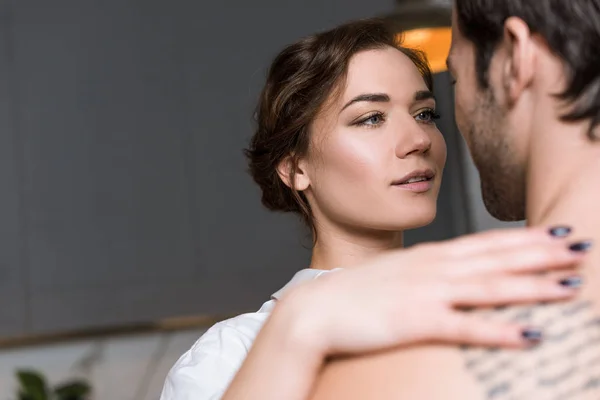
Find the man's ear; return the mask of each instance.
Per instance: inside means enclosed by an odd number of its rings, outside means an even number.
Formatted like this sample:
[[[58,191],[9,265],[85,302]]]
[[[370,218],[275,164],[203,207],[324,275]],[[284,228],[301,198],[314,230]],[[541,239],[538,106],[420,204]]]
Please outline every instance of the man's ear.
[[[505,47],[506,57],[503,62],[502,69],[502,73],[503,85],[506,97],[510,104],[515,104],[525,89],[531,85],[534,78],[534,70],[535,54],[537,49],[537,45],[527,24],[521,19],[517,17],[509,17],[505,22],[504,27],[503,42],[502,46]]]
[[[288,187],[297,191],[304,191],[310,186],[310,180],[306,172],[306,166],[302,161],[297,159],[293,156],[289,155],[282,160],[277,167],[277,171],[280,178]]]

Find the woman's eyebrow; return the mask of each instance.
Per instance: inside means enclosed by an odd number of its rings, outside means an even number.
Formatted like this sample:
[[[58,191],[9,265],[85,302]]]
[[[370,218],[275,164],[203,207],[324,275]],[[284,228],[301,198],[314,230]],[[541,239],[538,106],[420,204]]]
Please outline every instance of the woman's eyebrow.
[[[342,111],[351,105],[358,102],[390,102],[390,96],[384,93],[365,93],[367,94],[362,94],[355,97],[347,103],[343,107],[340,112]]]

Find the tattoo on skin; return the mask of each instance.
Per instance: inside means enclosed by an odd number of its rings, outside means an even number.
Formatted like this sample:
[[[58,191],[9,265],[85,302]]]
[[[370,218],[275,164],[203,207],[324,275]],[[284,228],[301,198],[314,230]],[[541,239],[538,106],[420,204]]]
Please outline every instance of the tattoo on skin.
[[[463,347],[467,370],[474,375],[486,393],[486,400],[600,400],[600,319],[596,308],[589,301],[579,301],[574,303],[516,307],[497,310],[484,314],[487,318],[513,321],[544,329],[544,339],[541,344],[525,350],[503,351],[496,349],[487,349]]]

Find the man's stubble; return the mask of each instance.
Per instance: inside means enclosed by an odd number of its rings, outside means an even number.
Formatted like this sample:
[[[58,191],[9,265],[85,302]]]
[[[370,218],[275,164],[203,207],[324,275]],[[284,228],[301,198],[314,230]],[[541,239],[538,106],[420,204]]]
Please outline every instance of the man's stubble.
[[[479,171],[483,201],[488,212],[494,217],[502,221],[519,221],[525,219],[526,189],[525,167],[519,160],[515,146],[507,130],[506,113],[497,103],[491,90],[487,89],[481,94],[474,111],[470,114],[473,118],[469,127],[467,140],[474,163]]]

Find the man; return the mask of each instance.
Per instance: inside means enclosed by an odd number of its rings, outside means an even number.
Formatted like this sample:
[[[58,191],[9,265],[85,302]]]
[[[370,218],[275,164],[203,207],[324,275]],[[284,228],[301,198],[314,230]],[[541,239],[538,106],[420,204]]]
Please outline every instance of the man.
[[[453,15],[453,36],[448,65],[455,82],[456,122],[465,138],[481,177],[483,197],[488,211],[496,218],[507,221],[527,219],[528,225],[570,224],[576,238],[600,241],[600,66],[600,0],[455,0]],[[544,328],[545,338],[541,345],[522,351],[509,351],[463,348],[432,344],[332,362],[324,369],[313,399],[425,399],[429,400],[532,399],[600,399],[600,250],[591,249],[582,270],[586,286],[576,302],[528,307],[514,307],[486,312],[489,319],[518,320]]]

